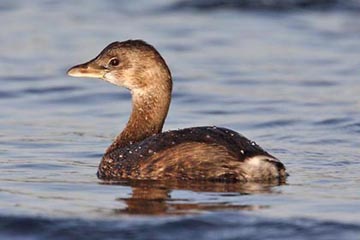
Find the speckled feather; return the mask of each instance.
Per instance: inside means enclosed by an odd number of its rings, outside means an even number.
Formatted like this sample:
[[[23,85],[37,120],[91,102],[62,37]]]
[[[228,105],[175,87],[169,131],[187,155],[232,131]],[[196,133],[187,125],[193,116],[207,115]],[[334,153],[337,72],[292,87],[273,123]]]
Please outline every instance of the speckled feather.
[[[139,143],[132,143],[125,147],[117,149],[105,155],[99,167],[98,176],[103,179],[169,179],[174,178],[186,180],[197,180],[204,179],[218,181],[246,181],[248,173],[241,166],[246,160],[259,155],[266,156],[270,159],[276,159],[254,142],[249,140],[236,132],[225,128],[213,127],[195,127],[172,131],[164,132],[147,138]]]

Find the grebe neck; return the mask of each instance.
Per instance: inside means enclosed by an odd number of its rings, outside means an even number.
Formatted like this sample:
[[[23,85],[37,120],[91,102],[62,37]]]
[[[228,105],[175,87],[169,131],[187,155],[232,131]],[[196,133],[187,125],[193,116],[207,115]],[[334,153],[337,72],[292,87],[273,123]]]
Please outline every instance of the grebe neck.
[[[141,141],[148,137],[161,132],[163,127],[164,122],[167,115],[171,99],[171,78],[170,82],[164,86],[155,87],[155,86],[148,89],[133,90],[131,91],[132,97],[132,108],[131,115],[124,130],[118,135],[112,145],[107,149],[106,153],[109,153],[118,148],[121,148]]]

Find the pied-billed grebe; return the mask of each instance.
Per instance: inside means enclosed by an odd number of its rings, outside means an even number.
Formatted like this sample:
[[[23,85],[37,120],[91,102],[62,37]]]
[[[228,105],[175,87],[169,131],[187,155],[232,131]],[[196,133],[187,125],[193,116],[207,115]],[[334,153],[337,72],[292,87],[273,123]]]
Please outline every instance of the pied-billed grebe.
[[[274,179],[284,179],[287,175],[283,164],[276,158],[268,153],[259,146],[236,132],[225,128],[213,127],[198,127],[162,132],[163,125],[170,105],[172,86],[172,79],[170,71],[164,60],[154,47],[141,40],[129,40],[127,41],[111,43],[96,57],[88,62],[73,67],[68,70],[68,75],[78,77],[100,78],[116,85],[124,87],[130,90],[132,95],[132,112],[129,120],[125,128],[106,151],[103,157],[98,170],[98,178],[106,180],[141,179],[162,180],[166,179],[187,180],[238,181],[264,181]]]

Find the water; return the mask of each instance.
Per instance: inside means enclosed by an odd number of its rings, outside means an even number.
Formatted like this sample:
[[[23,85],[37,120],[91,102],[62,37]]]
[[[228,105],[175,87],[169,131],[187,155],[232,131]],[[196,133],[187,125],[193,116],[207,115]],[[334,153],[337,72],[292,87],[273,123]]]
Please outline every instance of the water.
[[[290,239],[359,239],[360,233],[360,149],[360,102],[359,98],[360,34],[359,1],[353,1],[160,1],[74,1],[70,3],[54,1],[4,1],[0,2],[0,19],[2,23],[0,37],[0,108],[0,238],[37,239],[71,238],[164,239]],[[95,79],[75,79],[66,76],[66,68],[93,58],[109,42],[130,38],[141,38],[156,46],[170,66],[174,79],[174,96],[164,130],[203,125],[218,125],[235,129],[255,141],[281,159],[290,174],[286,184],[278,186],[255,184],[190,184],[151,182],[126,182],[118,184],[104,184],[94,176],[102,154],[113,138],[124,126],[130,113],[130,96],[127,91]]]

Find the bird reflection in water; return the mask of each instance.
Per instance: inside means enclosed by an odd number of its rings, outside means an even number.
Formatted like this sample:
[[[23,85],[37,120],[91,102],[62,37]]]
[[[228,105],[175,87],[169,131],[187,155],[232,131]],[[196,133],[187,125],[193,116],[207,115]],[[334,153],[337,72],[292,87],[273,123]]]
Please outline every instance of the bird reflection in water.
[[[173,215],[199,213],[210,211],[237,211],[246,210],[248,211],[257,210],[270,207],[267,205],[238,204],[230,197],[245,195],[260,194],[273,194],[280,193],[274,187],[285,183],[284,182],[256,183],[226,183],[198,182],[190,183],[176,182],[172,183],[157,181],[125,181],[127,182],[106,183],[101,184],[118,184],[132,187],[132,195],[128,198],[117,198],[116,200],[125,203],[127,207],[113,210],[115,214],[134,215]],[[171,194],[173,190],[182,190],[203,193],[209,193],[212,197],[202,201],[183,198],[177,199],[172,197]]]

